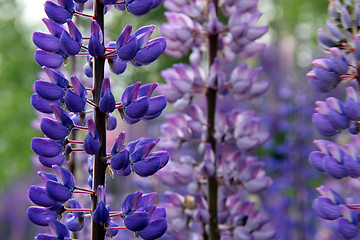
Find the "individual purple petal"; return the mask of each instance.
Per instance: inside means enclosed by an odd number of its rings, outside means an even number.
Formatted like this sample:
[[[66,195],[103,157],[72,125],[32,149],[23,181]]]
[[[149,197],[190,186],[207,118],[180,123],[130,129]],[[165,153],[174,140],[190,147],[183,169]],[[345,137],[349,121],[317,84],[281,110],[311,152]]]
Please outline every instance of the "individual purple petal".
[[[138,17],[147,13],[151,10],[154,3],[154,0],[145,0],[139,1],[141,0],[135,0],[131,1],[127,0],[126,2],[131,2],[127,4],[127,9],[134,15]]]
[[[92,62],[87,62],[86,64],[85,62],[84,69],[84,73],[88,78],[92,78],[93,76],[93,71]]]
[[[98,140],[91,135],[93,134],[88,133],[84,140],[84,148],[85,152],[91,155],[97,154],[97,153],[100,149],[100,144]]]
[[[313,208],[316,214],[318,214],[321,218],[329,220],[333,220],[338,218],[342,216],[342,214],[338,206],[333,203],[330,199],[323,197],[317,197],[313,202]]]
[[[272,179],[269,177],[258,177],[244,183],[244,186],[246,190],[250,193],[257,193],[264,190],[269,187],[272,183]]]
[[[135,63],[142,65],[147,65],[151,63],[157,59],[165,50],[166,46],[166,42],[165,38],[160,37],[160,38],[153,39],[150,41],[148,43],[145,47],[141,49],[137,52],[135,58],[134,56]]]
[[[44,138],[33,138],[31,141],[31,147],[33,151],[37,154],[41,156],[48,157],[54,157],[58,155],[62,150],[62,144],[59,142],[54,141],[50,139]]]
[[[58,215],[56,212],[46,208],[41,207],[37,207],[31,206],[33,207],[29,207],[27,211],[27,215],[30,221],[37,225],[42,226],[48,226],[48,222],[47,219],[51,219],[56,220],[58,216]]]
[[[98,38],[99,42],[103,42],[103,34],[100,26],[97,22],[96,20],[92,20],[91,23],[91,33],[95,33],[93,34]]]
[[[143,229],[148,225],[149,221],[149,216],[147,212],[133,212],[130,214],[125,216],[124,221],[125,225],[129,230],[134,231],[139,231]]]
[[[332,55],[331,61],[333,70],[340,75],[345,74],[347,71],[349,67],[349,65],[345,57],[339,48],[332,48],[328,50],[332,53],[331,57]]]
[[[72,12],[74,11],[74,4],[73,0],[58,0],[59,5],[71,13]]]
[[[325,136],[332,136],[336,134],[338,129],[333,126],[330,122],[327,116],[327,115],[319,113],[314,113],[312,119],[312,121],[316,128],[319,133]]]
[[[70,36],[81,46],[82,42],[82,37],[81,33],[77,28],[75,24],[70,20],[67,20],[67,23],[69,31]]]
[[[160,157],[154,156],[153,157],[149,157],[144,159],[145,160],[138,161],[134,163],[133,164],[133,168],[134,172],[140,176],[145,177],[150,176],[156,173],[161,167],[161,161]]]
[[[70,206],[70,208],[83,209],[83,207],[77,200],[73,199],[69,200],[68,202]],[[73,215],[77,217],[81,216],[85,214],[85,212],[74,212]]]
[[[108,230],[107,229],[106,234],[107,237],[111,237],[111,238],[117,235],[118,234],[118,230]],[[109,228],[113,228],[118,227],[118,224],[112,220],[110,219],[109,223],[108,221],[108,226]]]
[[[69,129],[64,126],[60,123],[51,119],[47,118],[43,118],[41,122],[40,127],[43,133],[48,137],[54,140],[63,140],[69,133]]]
[[[124,170],[129,164],[129,153],[127,149],[123,149],[125,150],[118,152],[114,155],[112,156],[111,161],[111,167],[115,170]]]
[[[323,164],[325,172],[330,176],[336,179],[340,179],[347,176],[348,174],[348,173],[344,165],[339,163],[336,159],[330,156],[326,156],[324,159],[324,163]]]
[[[345,108],[344,110],[346,114],[349,118],[353,120],[358,121],[360,120],[360,104],[353,99],[352,97],[348,97],[345,104]]]
[[[150,240],[159,238],[163,235],[164,235],[167,229],[167,223],[165,218],[161,218],[153,221],[150,221],[148,225],[145,229],[142,230],[137,232],[137,234],[146,240]]]
[[[141,82],[139,81],[134,84],[127,87],[123,93],[121,99],[121,101],[122,105],[126,106],[128,105],[137,98],[138,94],[141,84]]]
[[[328,112],[327,115],[327,116],[331,124],[336,128],[341,129],[345,129],[349,127],[350,121],[348,117],[344,114],[341,114],[337,111],[331,108]]]
[[[151,221],[154,221],[155,220],[164,218],[165,219],[167,214],[166,213],[166,209],[163,207],[156,207],[155,211],[152,213],[151,217]]]
[[[130,124],[134,124],[140,121],[141,120],[140,118],[136,119],[131,118],[126,115],[124,115],[123,118],[122,118],[125,123]]]
[[[142,141],[143,140],[145,139],[143,138],[139,138],[141,139],[138,139],[129,143],[128,143],[127,148],[131,154],[132,153],[133,153],[138,143]]]
[[[51,34],[52,35],[58,38],[60,38],[62,31],[64,31],[64,27],[63,26],[56,23],[53,20],[44,18],[42,20]]]
[[[32,202],[37,205],[45,207],[51,207],[57,204],[58,203],[54,200],[48,197],[46,190],[44,187],[35,186],[31,186],[29,189],[28,194],[29,197]]]
[[[36,50],[34,55],[35,59],[36,62],[41,66],[45,66],[51,68],[59,68],[63,65],[64,61],[64,59],[62,55],[54,53],[48,52],[39,49],[37,50]]]
[[[40,171],[37,172],[37,173],[42,179],[46,184],[46,181],[49,180],[57,181],[56,175],[53,174]]]
[[[80,112],[84,110],[85,108],[85,103],[86,105],[85,99],[82,98],[77,94],[73,91],[69,89],[67,89],[65,93],[65,100],[66,106],[70,112]]]
[[[40,162],[43,166],[51,168],[53,166],[51,165],[56,165],[61,166],[65,163],[66,159],[65,155],[63,153],[59,153],[57,156],[49,158],[50,157],[47,157],[39,156],[39,160]]]
[[[138,207],[138,205],[143,194],[142,192],[137,192],[129,194],[124,200],[121,209],[125,215],[131,212],[136,210]]]
[[[46,1],[45,4],[45,11],[48,17],[55,22],[59,24],[63,24],[65,23],[67,19],[71,19],[72,18],[72,14],[69,11],[62,7],[50,1]]]
[[[106,129],[109,131],[111,131],[115,129],[117,125],[117,120],[115,116],[114,116],[110,113],[108,113],[106,119]]]
[[[166,106],[167,100],[166,102],[166,97],[162,95],[154,97],[153,97],[149,99],[149,108],[147,114],[146,112],[146,116],[150,116],[155,115],[162,112],[163,110]]]
[[[156,26],[152,24],[153,25],[144,26],[138,29],[134,34],[138,39],[138,49],[140,49],[144,47],[148,42],[150,37],[153,32],[153,31]]]
[[[34,86],[35,92],[41,97],[47,100],[53,100],[51,101],[62,99],[62,96],[63,98],[65,92],[63,88],[50,82],[40,80],[36,80],[38,81],[35,81]]]
[[[98,57],[102,55],[104,53],[105,49],[103,45],[103,34],[99,25],[96,20],[92,20],[91,25],[91,34],[88,47],[89,54],[94,57]]]
[[[133,162],[136,162],[141,160],[148,156],[150,152],[155,146],[159,141],[159,138],[153,138],[155,139],[149,138],[145,138],[147,139],[141,139],[138,143],[137,141],[136,145],[134,149],[131,149],[132,147],[129,143],[128,148],[128,149],[131,154],[130,156],[130,160]]]
[[[63,239],[70,236],[70,233],[68,229],[65,225],[58,221],[57,220],[49,219],[48,222],[50,229],[52,233],[52,235],[56,236],[57,239]]]
[[[67,31],[63,31],[60,38],[61,46],[65,53],[71,56],[75,56],[76,55],[80,52],[81,48],[81,43],[78,42],[70,36],[70,35]]]
[[[138,50],[138,41],[135,35],[132,35],[128,42],[127,42],[124,44],[118,49],[117,50],[117,54],[119,59],[124,61],[128,61],[134,58]]]
[[[60,40],[59,38],[49,34],[40,32],[34,32],[32,38],[34,44],[39,48],[47,52],[57,52],[61,50]]]
[[[156,192],[152,192],[152,193],[143,194],[138,205],[139,209],[141,207],[145,207],[150,206],[153,200],[157,194]]]
[[[106,224],[109,220],[109,212],[105,205],[105,204],[102,200],[97,206],[93,214],[93,218],[96,223],[101,224]]]
[[[352,18],[346,6],[342,6],[340,13],[341,19],[341,21],[343,28],[347,29],[351,29],[353,27],[352,22]]]
[[[68,170],[59,166],[55,165],[51,167],[52,168],[57,178],[58,182],[67,187],[70,189],[73,189],[75,186],[75,179],[72,173]]]
[[[327,19],[327,24],[326,24],[328,31],[331,35],[333,37],[338,41],[341,41],[345,39],[346,38],[345,36],[340,29],[331,22],[331,20]]]
[[[104,53],[105,49],[101,42],[100,42],[98,37],[93,33],[92,33],[89,41],[88,48],[89,54],[94,57],[98,57],[100,56]]]
[[[324,68],[321,66],[315,66],[314,69],[315,76],[319,79],[330,84],[336,84],[339,80],[339,76],[337,73],[330,71],[329,70]]]
[[[73,120],[69,117],[68,112],[63,109],[60,108],[54,105],[50,107],[52,109],[55,116],[58,121],[63,125],[70,130],[74,127],[74,123]]]
[[[58,182],[52,180],[48,180],[46,183],[46,190],[48,194],[48,196],[58,202],[63,203],[70,199],[70,198],[72,195],[72,190],[67,187],[63,185]]]
[[[123,170],[115,170],[115,173],[120,176],[126,176],[130,175],[132,171],[130,165],[128,165],[128,167]]]
[[[158,85],[158,83],[154,82],[156,83],[151,83],[142,85],[139,90],[138,95],[138,97],[147,96],[149,98],[150,98],[153,92]]]
[[[148,97],[144,96],[136,99],[128,105],[125,108],[125,113],[131,118],[136,119],[145,116],[148,111],[149,107],[149,101]]]
[[[359,230],[356,225],[355,225],[351,223],[345,218],[344,219],[343,217],[338,220],[339,227],[339,231],[344,238],[347,239],[351,239],[355,238],[358,234]]]
[[[323,153],[318,151],[312,151],[309,156],[309,160],[312,166],[316,168],[318,170],[322,172],[325,172],[324,167],[324,157],[327,156]]]
[[[329,83],[320,79],[316,77],[311,77],[309,80],[310,84],[314,91],[318,92],[322,92],[322,93],[326,92],[330,92],[332,90],[336,87],[336,83]]]
[[[73,214],[72,213],[68,213],[66,216],[65,220],[65,224],[68,229],[73,232],[77,232],[81,230],[84,226],[84,221],[82,221],[80,222],[78,218]]]
[[[99,104],[99,108],[101,112],[106,113],[110,113],[114,111],[115,109],[115,103],[116,105],[115,99],[110,89],[107,89],[105,92],[104,96],[101,97]]]
[[[75,75],[72,75],[71,78],[72,87],[73,87],[75,93],[79,95],[81,98],[86,99],[88,94],[87,93],[86,88],[84,86],[80,81]]]
[[[96,127],[95,123],[93,119],[89,118],[88,121],[88,128],[89,134],[90,134],[94,137],[92,138],[98,139],[99,137]]]
[[[162,168],[168,163],[169,159],[169,153],[166,151],[157,151],[159,152],[155,152],[150,155],[152,156],[156,156],[160,158],[160,168]]]
[[[126,69],[127,65],[127,62],[119,59],[118,57],[114,58],[109,58],[108,61],[110,68],[110,70],[114,73],[118,75],[123,73]]]
[[[322,46],[326,48],[329,48],[336,47],[337,44],[336,43],[330,35],[324,29],[320,28],[317,33],[317,38],[320,46]]]
[[[120,151],[124,148],[125,134],[125,133],[123,130],[122,133],[121,131],[117,137],[116,136],[115,142],[111,150],[111,155],[114,155]]]
[[[127,43],[130,37],[132,29],[132,24],[131,26],[130,24],[126,26],[121,33],[117,39],[116,44],[116,48],[117,50],[126,43]]]
[[[345,155],[343,158],[345,167],[349,176],[353,177],[354,178],[360,177],[360,163],[356,161],[349,155]]]
[[[51,81],[52,82],[57,85],[63,88],[67,88],[69,86],[69,82],[59,70],[51,68],[44,66],[42,67],[44,71],[47,75]]]

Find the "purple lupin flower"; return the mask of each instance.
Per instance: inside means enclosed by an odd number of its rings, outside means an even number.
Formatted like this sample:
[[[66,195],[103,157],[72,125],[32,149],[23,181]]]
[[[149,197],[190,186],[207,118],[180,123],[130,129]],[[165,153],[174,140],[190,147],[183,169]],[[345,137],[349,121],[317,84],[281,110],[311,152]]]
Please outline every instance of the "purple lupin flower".
[[[88,237],[83,229],[89,229],[84,216],[90,216],[93,228],[91,239],[98,240],[116,236],[122,230],[143,231],[136,234],[144,239],[156,239],[164,235],[167,228],[165,208],[150,204],[156,193],[142,195],[136,207],[139,213],[114,211],[107,205],[105,193],[105,179],[107,169],[111,176],[114,172],[125,177],[133,171],[143,177],[151,176],[167,164],[169,157],[166,151],[151,152],[160,138],[143,138],[125,145],[125,132],[120,133],[111,152],[107,153],[107,131],[116,130],[117,120],[113,110],[118,109],[121,116],[127,123],[134,123],[142,119],[149,120],[158,117],[166,107],[166,98],[162,96],[151,97],[158,83],[151,83],[143,85],[139,82],[124,92],[121,102],[117,103],[111,89],[109,78],[104,76],[105,60],[114,74],[121,74],[126,70],[127,62],[139,67],[153,62],[164,52],[166,45],[165,39],[161,37],[149,40],[156,25],[143,26],[131,34],[131,25],[125,28],[117,41],[107,41],[104,36],[104,15],[111,9],[109,5],[113,5],[120,10],[127,10],[136,16],[141,16],[160,5],[161,0],[140,1],[136,0],[121,2],[114,0],[97,0],[88,5],[86,0],[45,1],[45,11],[50,19],[42,19],[50,33],[34,32],[33,41],[38,48],[35,53],[35,60],[43,69],[47,76],[41,77],[34,85],[35,94],[31,96],[31,103],[35,109],[41,112],[38,129],[42,131],[45,138],[32,138],[31,147],[42,165],[52,169],[55,174],[38,172],[46,186],[30,186],[28,193],[30,199],[36,206],[28,208],[28,217],[34,224],[50,227],[51,234],[39,234],[34,238],[42,240],[70,240],[70,230],[76,238]],[[86,77],[94,79],[92,85],[84,81],[81,75],[73,75],[78,67],[76,57],[86,54],[87,58],[83,71]],[[88,160],[87,183],[92,189],[75,186],[75,178],[82,175],[83,158]],[[91,17],[92,21],[88,23],[90,37],[84,35],[80,31],[85,25],[78,27],[83,22],[71,19],[81,17]],[[73,61],[67,73],[59,69],[69,61]],[[123,217],[128,227],[119,225],[114,217]],[[90,195],[90,201],[84,201],[83,197],[78,198],[77,194]],[[84,12],[93,7],[94,11],[93,16]],[[137,218],[144,222],[137,227]],[[84,208],[83,203],[89,204],[92,208]],[[64,76],[70,76],[71,84]],[[146,219],[139,216],[146,215]],[[63,26],[67,22],[67,27]],[[81,182],[81,177],[77,181]]]

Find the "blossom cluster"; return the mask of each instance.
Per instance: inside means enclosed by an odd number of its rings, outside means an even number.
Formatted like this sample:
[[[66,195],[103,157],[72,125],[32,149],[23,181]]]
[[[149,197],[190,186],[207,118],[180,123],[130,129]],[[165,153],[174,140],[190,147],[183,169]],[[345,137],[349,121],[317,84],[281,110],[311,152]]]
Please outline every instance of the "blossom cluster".
[[[190,64],[179,63],[160,72],[167,84],[160,84],[156,90],[160,94],[164,95],[178,112],[166,115],[167,122],[162,125],[161,130],[164,136],[159,143],[161,147],[170,153],[169,165],[156,174],[160,181],[172,188],[164,194],[169,201],[162,203],[167,210],[169,228],[166,234],[173,239],[272,239],[275,234],[262,210],[257,208],[255,202],[249,199],[250,194],[257,194],[269,187],[273,181],[265,173],[259,160],[253,153],[268,139],[269,133],[261,128],[261,120],[253,110],[249,110],[250,101],[264,94],[269,86],[269,82],[257,80],[262,68],[253,68],[247,60],[260,54],[266,45],[257,40],[267,32],[267,26],[257,26],[257,22],[262,14],[256,10],[258,1],[227,1],[217,2],[164,0],[164,7],[169,11],[164,13],[168,21],[161,26],[160,31],[168,43],[165,53],[178,59],[189,53]],[[226,20],[219,21],[220,13]]]
[[[151,204],[157,193],[136,192],[127,195],[122,204],[121,211],[112,211],[106,200],[106,189],[105,176],[107,171],[112,175],[126,176],[133,172],[142,177],[151,176],[164,167],[170,158],[167,151],[153,151],[160,138],[142,138],[125,144],[125,131],[120,132],[109,152],[106,148],[106,132],[115,130],[118,119],[115,115],[115,109],[125,123],[134,124],[142,120],[150,120],[159,116],[166,106],[167,101],[164,95],[152,96],[158,84],[154,83],[143,84],[139,81],[127,87],[118,102],[112,92],[110,78],[104,75],[104,64],[107,59],[111,71],[118,76],[124,72],[128,63],[138,67],[152,63],[163,53],[166,47],[165,37],[150,39],[156,25],[142,26],[132,34],[132,25],[127,25],[115,41],[104,42],[104,14],[112,8],[122,11],[127,10],[135,16],[140,17],[160,5],[161,0],[104,1],[71,0],[45,1],[45,11],[48,17],[43,19],[49,33],[37,32],[33,33],[33,42],[38,48],[35,52],[35,60],[43,70],[42,78],[34,83],[35,92],[31,97],[31,103],[42,118],[38,126],[45,137],[34,137],[31,142],[31,148],[44,168],[51,169],[51,173],[44,171],[37,172],[46,186],[30,186],[28,194],[30,199],[36,206],[29,207],[27,214],[32,223],[42,226],[48,226],[51,230],[51,234],[38,234],[35,239],[74,239],[83,228],[91,228],[85,224],[85,218],[90,218],[92,223],[92,240],[98,240],[116,236],[120,230],[127,229],[144,239],[157,239],[167,231],[166,213],[165,208]],[[74,172],[65,166],[75,161],[74,152],[81,152],[88,157],[88,184],[90,189],[81,187]],[[83,75],[93,79],[93,87],[87,88],[82,75],[73,73],[69,78],[61,67],[81,56],[87,56]],[[81,16],[92,18],[88,23],[90,37],[84,37],[73,19]],[[80,194],[89,195],[89,199],[83,204],[89,204],[92,208],[84,208],[79,197],[75,197]],[[74,139],[75,132],[85,132],[83,140]],[[84,13],[92,3],[94,7],[94,16]],[[124,220],[120,227],[117,217]]]
[[[307,74],[310,78],[310,84],[316,92],[330,92],[340,84],[349,84],[345,91],[347,96],[344,102],[334,97],[330,97],[323,101],[316,101],[316,113],[314,113],[312,119],[315,126],[319,133],[325,136],[334,136],[340,134],[345,134],[342,130],[347,129],[350,134],[355,135],[359,134],[358,111],[359,97],[358,93],[359,85],[359,37],[358,26],[360,26],[360,9],[358,3],[356,3],[335,0],[330,1],[328,10],[330,17],[327,22],[327,31],[323,29],[318,29],[318,40],[319,44],[324,50],[330,54],[330,59],[317,59],[313,61],[314,69]],[[345,144],[341,144],[328,140],[315,140],[314,142],[320,151],[314,151],[310,153],[309,158],[310,163],[318,170],[325,173],[329,176],[336,179],[341,179],[346,177],[359,178],[359,153],[356,147],[355,142],[351,142],[352,137],[347,138],[351,141]],[[348,198],[345,200],[339,195],[329,188],[322,186],[318,190],[321,196],[314,200],[313,207],[318,216],[324,219],[336,221],[338,226],[337,230],[344,239],[353,239],[357,237],[359,232],[358,227],[359,208],[354,199]]]

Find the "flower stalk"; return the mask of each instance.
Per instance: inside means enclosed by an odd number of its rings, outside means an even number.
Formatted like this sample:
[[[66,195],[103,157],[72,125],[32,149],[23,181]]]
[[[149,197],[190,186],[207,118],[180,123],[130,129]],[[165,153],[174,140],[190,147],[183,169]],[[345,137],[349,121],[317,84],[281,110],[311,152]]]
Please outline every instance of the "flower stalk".
[[[97,204],[97,198],[96,191],[99,186],[105,186],[105,177],[107,165],[102,159],[106,157],[106,125],[105,114],[100,111],[99,107],[95,107],[94,118],[96,129],[99,135],[100,150],[95,156],[94,160],[93,173],[93,190],[95,193],[91,195],[91,207],[92,211],[95,211]],[[104,77],[104,73],[105,59],[101,56],[94,58],[94,67],[93,90],[93,100],[95,105],[99,106],[102,84]],[[99,25],[103,34],[104,31],[104,6],[100,0],[96,0],[94,6],[94,19]],[[103,225],[96,223],[92,217],[92,240],[100,240],[104,239],[106,231]]]
[[[216,168],[216,161],[214,161],[214,172],[212,176],[208,176],[208,199],[210,219],[209,220],[209,234],[211,240],[219,240],[220,236],[218,226],[218,211],[217,207],[218,197],[218,186]],[[207,142],[211,144],[211,148],[216,156],[216,140],[214,136],[215,130],[215,115],[216,111],[217,89],[210,87],[206,91],[207,109]],[[218,33],[214,34],[209,34],[209,69],[215,61],[215,59],[217,56],[218,37]],[[211,0],[214,4],[216,9],[217,9],[218,0]],[[217,78],[214,85],[217,86]]]

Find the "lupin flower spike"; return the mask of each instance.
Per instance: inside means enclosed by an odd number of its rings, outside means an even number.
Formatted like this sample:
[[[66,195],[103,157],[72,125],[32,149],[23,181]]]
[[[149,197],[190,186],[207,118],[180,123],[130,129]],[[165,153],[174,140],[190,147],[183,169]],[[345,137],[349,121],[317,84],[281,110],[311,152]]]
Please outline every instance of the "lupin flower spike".
[[[35,109],[47,115],[38,122],[45,138],[32,138],[31,147],[42,165],[52,169],[55,174],[38,172],[46,187],[30,186],[28,193],[30,199],[36,206],[28,208],[28,218],[37,225],[50,227],[51,234],[38,234],[35,238],[39,240],[71,240],[69,231],[75,232],[74,236],[82,237],[82,229],[87,228],[85,217],[90,216],[93,228],[91,239],[98,240],[116,236],[120,230],[130,229],[144,239],[156,239],[165,234],[167,226],[165,209],[151,204],[156,193],[139,194],[139,201],[126,213],[112,211],[105,198],[105,181],[106,171],[124,176],[128,175],[133,171],[143,177],[152,175],[166,165],[170,156],[166,151],[151,152],[160,138],[148,139],[144,138],[125,144],[125,132],[120,133],[110,154],[106,152],[106,130],[111,131],[117,127],[116,117],[112,113],[116,108],[127,123],[134,123],[142,119],[149,120],[158,117],[166,106],[166,98],[162,96],[151,96],[158,83],[152,83],[143,85],[139,82],[126,89],[120,103],[116,103],[110,87],[110,79],[103,74],[104,64],[107,59],[112,73],[121,74],[126,70],[127,61],[136,66],[147,65],[154,61],[164,52],[166,45],[165,38],[149,39],[156,25],[143,26],[132,34],[132,27],[128,24],[116,41],[105,42],[104,31],[104,16],[111,5],[120,10],[127,10],[135,16],[142,16],[159,5],[163,0],[148,0],[144,1],[134,0],[119,1],[115,0],[93,0],[94,10],[93,16],[82,12],[88,8],[86,0],[63,0],[53,1],[47,0],[45,4],[45,11],[50,19],[42,19],[50,33],[34,32],[33,41],[38,48],[35,53],[35,60],[43,69],[47,77],[34,83],[35,92],[30,99]],[[80,55],[87,55],[87,61],[83,69],[84,74],[89,78],[93,78],[93,88],[86,88],[77,76],[71,75],[71,85],[59,68],[73,60],[72,67],[67,70],[75,71],[76,63],[75,58]],[[77,168],[81,161],[76,161],[85,153],[75,154],[73,152],[85,152],[88,156],[88,184],[92,190],[75,186],[75,177],[82,168]],[[90,36],[83,39],[77,20],[71,21],[74,14],[78,17],[92,17]],[[91,194],[91,209],[83,207],[75,194]],[[125,226],[119,226],[113,217],[124,217]],[[87,131],[84,141],[76,139],[79,131]],[[91,92],[92,99],[88,99],[88,91]],[[87,115],[95,111],[94,118]],[[87,110],[86,102],[92,107]],[[69,162],[69,170],[65,168]],[[84,147],[75,147],[79,144]]]

